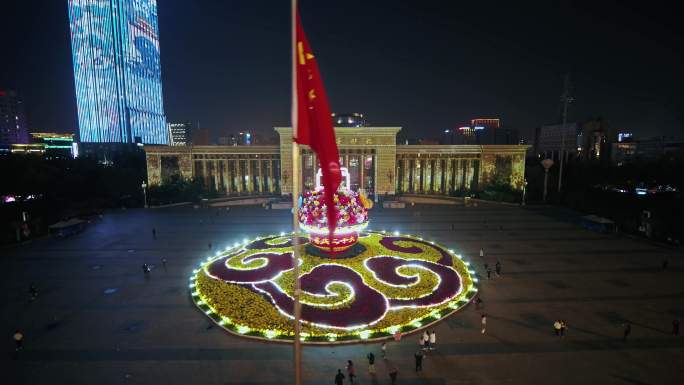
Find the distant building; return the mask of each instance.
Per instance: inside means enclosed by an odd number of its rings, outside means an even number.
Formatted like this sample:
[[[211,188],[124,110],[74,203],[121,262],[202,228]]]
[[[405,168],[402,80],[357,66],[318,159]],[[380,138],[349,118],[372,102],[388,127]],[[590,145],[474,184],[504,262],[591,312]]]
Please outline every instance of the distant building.
[[[183,146],[190,145],[191,141],[191,128],[190,123],[167,123],[167,125],[169,136],[169,145],[174,146]]]
[[[74,139],[74,134],[68,133],[30,133],[32,144],[43,144],[45,149],[45,154],[47,157],[62,158],[75,158],[79,156],[79,145]]]
[[[456,128],[444,130],[446,137],[444,141],[445,144],[465,145],[502,144],[519,144],[517,130],[510,128],[502,127],[500,118],[476,118],[470,120],[470,124],[462,125]]]
[[[78,143],[74,141],[74,134],[50,133],[30,133],[30,143],[14,144],[6,144],[0,145],[0,154],[4,154],[41,155],[47,158],[74,158],[79,156],[79,147]]]
[[[618,135],[618,142],[632,142],[633,140],[633,134],[629,132],[619,132]]]
[[[611,154],[611,161],[618,166],[627,163],[631,162],[637,159],[638,146],[638,142],[632,141],[619,141],[615,143],[612,143]]]
[[[605,120],[598,118],[583,122],[581,126],[581,139],[580,143],[582,160],[595,160],[606,161],[611,159],[610,151],[613,143],[617,142],[618,136],[617,131],[609,126]]]
[[[163,104],[156,0],[120,0],[114,1],[68,0],[73,66],[80,137],[81,142],[104,143],[126,143],[169,144]]]
[[[204,128],[196,128],[191,131],[191,140],[193,145],[210,145],[210,138],[209,129]]]
[[[0,144],[25,144],[29,143],[28,128],[24,106],[23,102],[18,96],[16,92],[11,90],[0,90]]]
[[[249,132],[240,132],[238,138],[238,145],[252,145],[253,141],[253,134]]]
[[[237,146],[238,144],[238,138],[233,134],[229,134],[231,135],[219,137],[217,141],[218,145],[227,146]]]
[[[363,114],[357,113],[332,113],[333,125],[336,127],[363,127],[367,125]]]
[[[568,157],[572,158],[576,158],[581,151],[582,132],[578,123],[573,122],[566,123],[564,129],[562,124],[543,125],[535,130],[534,147],[534,153],[543,158],[549,158],[558,161],[560,157],[563,139],[563,135],[565,135],[565,151]]]

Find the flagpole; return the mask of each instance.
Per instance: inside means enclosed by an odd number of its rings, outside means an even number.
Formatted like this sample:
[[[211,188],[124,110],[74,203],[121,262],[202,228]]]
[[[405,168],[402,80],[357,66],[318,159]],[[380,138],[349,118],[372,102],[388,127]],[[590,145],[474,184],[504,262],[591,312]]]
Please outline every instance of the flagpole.
[[[299,171],[300,161],[299,144],[294,141],[294,138],[297,133],[297,88],[296,65],[296,30],[297,0],[291,0],[291,35],[292,50],[291,54],[292,66],[292,109],[291,113],[292,119],[293,138],[292,147],[292,178],[293,234],[292,238],[293,256],[293,270],[295,285],[293,294],[294,300],[294,343],[295,385],[302,385],[301,358],[301,343],[300,330],[301,326],[300,321],[301,315],[300,292],[300,274],[299,261],[300,249],[299,240],[298,203],[300,192],[300,175]]]

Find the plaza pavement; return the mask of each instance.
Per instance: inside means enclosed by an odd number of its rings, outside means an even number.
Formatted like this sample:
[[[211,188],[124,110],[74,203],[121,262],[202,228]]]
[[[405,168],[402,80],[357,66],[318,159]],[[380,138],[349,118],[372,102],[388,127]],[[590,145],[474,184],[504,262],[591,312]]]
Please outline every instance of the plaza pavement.
[[[424,361],[424,373],[415,374],[413,356],[418,347],[415,334],[388,344],[388,363],[399,368],[399,384],[458,385],[493,384],[683,384],[684,338],[670,336],[672,318],[684,317],[684,263],[679,252],[632,238],[588,232],[573,223],[572,215],[552,208],[528,208],[482,205],[470,208],[459,206],[419,206],[399,210],[373,209],[370,228],[402,231],[438,241],[465,255],[482,275],[484,266],[478,255],[481,246],[491,267],[500,259],[504,275],[490,280],[482,279],[480,287],[488,318],[488,334],[479,334],[480,313],[471,305],[436,326],[438,346]],[[216,209],[186,208],[111,211],[79,235],[66,239],[40,239],[24,245],[0,249],[3,266],[2,328],[5,338],[2,345],[0,384],[207,384],[275,385],[292,383],[291,346],[248,341],[231,335],[215,326],[190,302],[187,285],[189,274],[208,252],[207,243],[221,248],[243,238],[289,230],[290,218],[287,211],[271,211],[260,208],[234,208],[215,217]],[[359,384],[388,384],[387,365],[380,357],[378,344],[305,348],[303,353],[305,384],[332,384],[335,372],[349,359],[355,361]],[[367,374],[366,354],[373,350],[378,357],[376,382]],[[568,335],[562,339],[555,337],[551,324],[560,317],[569,324]],[[17,327],[25,333],[25,349],[16,355],[11,336]],[[623,320],[629,320],[634,328],[628,342],[621,341]],[[143,278],[141,263],[155,264],[149,280]],[[35,302],[29,301],[28,287],[33,282],[40,292]],[[661,272],[663,258],[669,258],[670,269]],[[160,257],[168,258],[167,271],[161,267]],[[151,227],[157,230],[157,240],[152,240]]]

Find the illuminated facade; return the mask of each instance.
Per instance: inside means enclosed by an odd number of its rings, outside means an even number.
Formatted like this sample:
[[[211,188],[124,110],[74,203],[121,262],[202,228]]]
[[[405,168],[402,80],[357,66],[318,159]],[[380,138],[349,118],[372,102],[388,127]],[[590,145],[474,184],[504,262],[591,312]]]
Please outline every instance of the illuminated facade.
[[[156,1],[152,0],[68,0],[75,84],[80,136],[82,142],[166,144],[169,142],[163,106]]]
[[[363,189],[369,194],[411,194],[448,195],[460,192],[476,192],[493,185],[508,185],[515,190],[523,190],[526,145],[396,145],[396,136],[401,127],[335,127],[342,167],[348,170],[351,190]],[[288,127],[277,127],[281,144],[269,146],[193,146],[181,147],[145,146],[149,185],[159,185],[175,174],[187,179],[199,178],[207,186],[213,186],[219,193],[227,195],[271,195],[288,194],[292,192],[292,129]],[[301,146],[301,177],[303,190],[309,190],[314,188],[318,162],[314,153],[305,146]]]

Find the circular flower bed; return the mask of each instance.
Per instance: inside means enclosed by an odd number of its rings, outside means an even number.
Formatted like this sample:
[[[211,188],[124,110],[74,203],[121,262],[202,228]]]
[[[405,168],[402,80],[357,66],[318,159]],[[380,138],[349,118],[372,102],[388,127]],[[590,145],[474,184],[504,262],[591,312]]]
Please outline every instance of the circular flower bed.
[[[436,244],[408,235],[391,235],[379,232],[365,232],[358,238],[363,250],[357,255],[342,259],[323,258],[305,252],[300,258],[302,340],[306,342],[332,343],[386,337],[423,327],[448,315],[466,304],[476,293],[474,273],[458,255]],[[216,322],[231,332],[249,336],[275,340],[293,340],[293,294],[294,282],[292,248],[292,235],[279,235],[244,242],[207,259],[192,275],[190,285],[192,297],[197,306]],[[306,243],[307,239],[299,236],[299,243]]]

